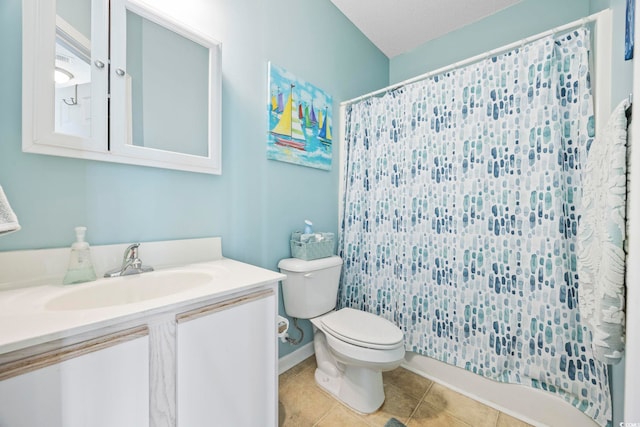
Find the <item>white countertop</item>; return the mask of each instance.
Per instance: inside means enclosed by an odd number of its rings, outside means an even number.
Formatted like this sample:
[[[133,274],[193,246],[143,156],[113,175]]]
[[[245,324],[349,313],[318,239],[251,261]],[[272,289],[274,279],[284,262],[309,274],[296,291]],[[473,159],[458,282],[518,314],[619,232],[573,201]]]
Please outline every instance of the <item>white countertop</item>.
[[[82,287],[101,286],[109,286],[109,281],[114,279],[99,279],[98,281],[74,285],[41,285],[0,291],[0,355],[47,342],[138,319],[178,307],[214,299],[218,299],[282,280],[287,276],[276,272],[229,259],[222,258],[217,260],[192,264],[143,274],[147,275],[162,274],[168,271],[179,271],[183,270],[203,272],[211,275],[211,281],[195,287],[169,295],[137,302],[90,309],[57,310],[46,308],[48,302],[57,297],[72,292]]]

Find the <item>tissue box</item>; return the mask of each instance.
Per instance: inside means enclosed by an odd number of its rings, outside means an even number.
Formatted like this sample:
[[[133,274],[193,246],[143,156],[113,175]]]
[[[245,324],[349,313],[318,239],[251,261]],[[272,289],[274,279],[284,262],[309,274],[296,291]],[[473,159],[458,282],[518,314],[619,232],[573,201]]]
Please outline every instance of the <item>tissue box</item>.
[[[334,242],[334,233],[324,233],[304,234],[301,232],[297,231],[292,233],[290,243],[291,253],[292,257],[307,260],[311,260],[333,256]]]

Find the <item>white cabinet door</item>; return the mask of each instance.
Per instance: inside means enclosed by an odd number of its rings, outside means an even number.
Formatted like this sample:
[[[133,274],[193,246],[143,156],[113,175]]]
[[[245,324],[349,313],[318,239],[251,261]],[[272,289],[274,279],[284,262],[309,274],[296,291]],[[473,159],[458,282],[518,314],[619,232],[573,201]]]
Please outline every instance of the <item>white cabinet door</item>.
[[[0,366],[0,391],[0,427],[143,427],[149,425],[149,342],[147,330],[143,327],[124,334],[114,334]]]
[[[186,313],[177,315],[177,427],[190,427],[232,426],[236,427],[277,426],[276,326],[276,302],[274,290],[270,289]]]

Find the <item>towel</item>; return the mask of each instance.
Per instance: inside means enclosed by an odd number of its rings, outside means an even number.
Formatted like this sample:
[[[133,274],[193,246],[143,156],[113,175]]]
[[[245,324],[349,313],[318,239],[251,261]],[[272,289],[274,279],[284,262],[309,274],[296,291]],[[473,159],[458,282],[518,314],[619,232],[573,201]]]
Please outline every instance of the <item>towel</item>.
[[[384,426],[385,427],[406,427],[405,424],[404,424],[395,418],[390,418]]]
[[[581,318],[591,331],[592,345],[595,357],[606,364],[614,364],[620,362],[624,349],[624,327],[625,321],[624,308],[625,296],[624,287],[625,267],[626,207],[626,181],[627,129],[626,109],[631,104],[626,99],[616,107],[602,132],[598,133],[590,148],[583,173],[583,189],[581,214],[577,234],[577,267],[579,284],[578,299]]]
[[[0,187],[0,235],[7,234],[21,229],[18,220],[9,203],[1,186]]]

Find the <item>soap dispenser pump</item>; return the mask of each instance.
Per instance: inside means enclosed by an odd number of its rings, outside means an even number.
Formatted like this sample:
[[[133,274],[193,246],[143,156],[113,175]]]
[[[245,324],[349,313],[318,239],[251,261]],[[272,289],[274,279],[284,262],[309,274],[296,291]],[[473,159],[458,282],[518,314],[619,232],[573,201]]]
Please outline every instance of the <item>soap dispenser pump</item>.
[[[85,241],[86,227],[75,227],[76,237],[76,242],[72,243],[68,268],[67,272],[63,280],[63,284],[74,284],[87,282],[96,280],[97,277],[92,263],[89,244]]]

